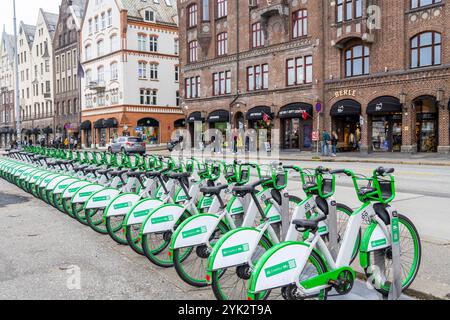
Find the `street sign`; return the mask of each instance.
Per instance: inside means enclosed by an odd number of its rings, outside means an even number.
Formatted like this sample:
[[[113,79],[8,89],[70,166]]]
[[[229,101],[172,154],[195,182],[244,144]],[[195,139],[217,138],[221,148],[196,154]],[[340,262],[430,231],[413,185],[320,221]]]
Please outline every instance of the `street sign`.
[[[318,138],[319,135],[317,131],[314,131],[312,134],[312,141],[316,141],[320,140]]]
[[[141,127],[136,127],[135,130],[137,132],[143,132],[143,128]]]
[[[315,108],[317,113],[320,113],[322,110],[322,104],[319,102],[317,102]]]

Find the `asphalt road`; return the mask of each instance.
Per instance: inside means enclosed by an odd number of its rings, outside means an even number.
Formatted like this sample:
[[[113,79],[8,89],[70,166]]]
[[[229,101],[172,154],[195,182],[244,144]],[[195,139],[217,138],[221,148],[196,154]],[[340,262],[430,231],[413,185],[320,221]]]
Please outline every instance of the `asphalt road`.
[[[71,299],[83,300],[94,299],[129,299],[133,300],[156,299],[178,299],[201,300],[214,298],[210,289],[197,290],[181,283],[173,269],[159,269],[152,265],[143,257],[137,255],[127,247],[117,245],[107,236],[101,236],[74,220],[0,179],[0,232],[2,241],[0,241],[0,299],[43,299],[48,300]],[[331,299],[377,300],[382,298],[373,290],[369,290],[363,282],[358,281],[352,293],[346,296]],[[402,299],[411,299],[406,296]]]

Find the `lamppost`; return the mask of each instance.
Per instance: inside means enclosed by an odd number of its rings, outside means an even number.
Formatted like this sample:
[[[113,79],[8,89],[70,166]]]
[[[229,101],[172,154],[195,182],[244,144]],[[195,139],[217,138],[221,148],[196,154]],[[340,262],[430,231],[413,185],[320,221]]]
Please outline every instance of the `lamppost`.
[[[15,90],[15,104],[16,126],[16,130],[17,142],[22,141],[21,132],[21,123],[20,100],[19,80],[18,57],[18,51],[17,30],[16,7],[15,0],[13,0],[13,16],[14,38],[14,49],[15,71],[15,85],[16,83]]]

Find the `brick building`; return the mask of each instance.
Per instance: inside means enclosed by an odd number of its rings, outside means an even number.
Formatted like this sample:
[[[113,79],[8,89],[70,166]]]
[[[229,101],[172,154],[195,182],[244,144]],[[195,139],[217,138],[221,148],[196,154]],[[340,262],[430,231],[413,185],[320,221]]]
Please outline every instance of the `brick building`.
[[[54,128],[56,139],[62,141],[69,137],[76,138],[79,142],[81,111],[80,104],[81,80],[78,76],[79,48],[79,34],[83,15],[87,0],[62,0],[59,9],[59,17],[53,41],[53,54],[54,76],[53,82],[55,99]]]
[[[317,114],[312,107],[319,102],[322,107],[320,127],[337,133],[339,138],[338,146],[341,151],[382,152],[450,152],[449,133],[450,53],[446,42],[450,20],[450,9],[445,0],[325,0],[321,1],[303,0],[286,1],[180,0],[179,7],[183,110],[192,133],[195,121],[203,121],[206,127],[221,129],[244,127],[248,128],[273,127],[281,130],[280,145],[283,149],[309,150],[312,146],[313,131],[317,130]]]

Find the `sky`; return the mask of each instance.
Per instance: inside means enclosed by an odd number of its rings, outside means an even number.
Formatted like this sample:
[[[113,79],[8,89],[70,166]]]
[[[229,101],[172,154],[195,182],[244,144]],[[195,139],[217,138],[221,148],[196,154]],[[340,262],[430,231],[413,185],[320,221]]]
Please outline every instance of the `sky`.
[[[17,25],[19,25],[20,21],[24,21],[24,23],[29,24],[35,25],[37,21],[39,8],[41,8],[49,12],[57,14],[59,11],[59,5],[62,0],[16,0]],[[3,29],[3,25],[5,24],[6,30],[9,34],[13,34],[13,0],[0,0],[0,33]]]

